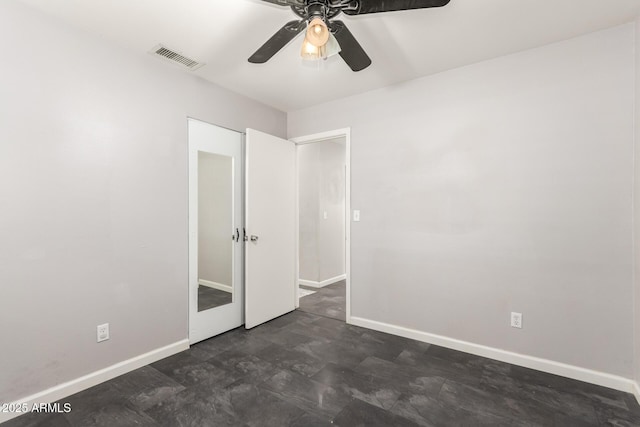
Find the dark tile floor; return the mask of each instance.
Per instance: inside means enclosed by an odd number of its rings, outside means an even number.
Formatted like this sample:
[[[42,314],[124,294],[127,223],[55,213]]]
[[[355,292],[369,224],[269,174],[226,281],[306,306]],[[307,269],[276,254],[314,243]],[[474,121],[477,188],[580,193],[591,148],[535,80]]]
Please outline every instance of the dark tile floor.
[[[7,423],[5,427],[30,426],[270,426],[543,426],[640,426],[640,408],[631,395],[443,348],[349,325],[341,321],[299,311],[295,311],[249,331],[240,328],[200,343],[188,350],[64,399],[72,405],[72,413],[58,415],[28,414]]]
[[[198,312],[203,311],[212,308],[228,304],[232,302],[232,293],[223,291],[205,286],[199,285],[198,288]]]
[[[303,288],[316,291],[316,293],[300,298],[298,310],[310,313],[345,321],[346,317],[345,313],[346,301],[346,282],[343,280],[334,284],[317,289],[302,286]]]

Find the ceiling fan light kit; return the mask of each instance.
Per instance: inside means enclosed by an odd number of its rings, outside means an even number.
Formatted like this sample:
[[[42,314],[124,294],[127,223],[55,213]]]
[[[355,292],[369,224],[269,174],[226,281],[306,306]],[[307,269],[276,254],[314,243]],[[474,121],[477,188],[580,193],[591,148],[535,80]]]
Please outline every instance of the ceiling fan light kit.
[[[322,19],[316,17],[311,20],[312,21],[308,24],[306,33],[301,50],[301,57],[305,60],[312,60],[325,59],[328,57],[326,47],[330,34],[328,27]]]
[[[447,5],[451,0],[290,0],[262,0],[270,3],[282,6],[288,6],[301,20],[288,22],[247,60],[252,63],[265,63],[303,31],[307,29],[301,51],[302,58],[309,60],[325,59],[338,53],[347,64],[355,72],[360,71],[371,65],[371,60],[355,38],[342,21],[332,19],[341,13],[351,16],[383,12],[440,7]]]

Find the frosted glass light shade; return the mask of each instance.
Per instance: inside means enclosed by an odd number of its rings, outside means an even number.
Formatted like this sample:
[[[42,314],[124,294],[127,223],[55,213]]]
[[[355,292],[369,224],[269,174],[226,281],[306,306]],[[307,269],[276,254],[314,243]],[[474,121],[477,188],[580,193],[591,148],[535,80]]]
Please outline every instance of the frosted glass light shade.
[[[329,37],[327,42],[325,46],[326,55],[325,59],[333,56],[340,53],[341,49],[341,48],[337,40],[333,35],[334,34],[329,33]]]
[[[309,41],[306,36],[302,45],[301,53],[301,57],[305,60],[317,60],[325,57],[325,46],[318,47]]]
[[[306,37],[307,41],[317,47],[324,46],[327,42],[329,38],[329,31],[326,24],[322,19],[318,18],[313,18],[307,27]]]
[[[341,51],[341,48],[335,37],[329,33],[328,40],[326,44],[320,47],[317,47],[310,42],[306,36],[303,42],[301,50],[301,57],[305,60],[311,60],[326,59],[337,54]]]

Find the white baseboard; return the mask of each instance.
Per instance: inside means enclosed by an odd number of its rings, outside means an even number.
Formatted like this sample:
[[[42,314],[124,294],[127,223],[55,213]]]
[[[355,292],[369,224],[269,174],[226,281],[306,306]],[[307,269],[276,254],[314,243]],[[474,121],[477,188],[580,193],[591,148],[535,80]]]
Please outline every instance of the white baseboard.
[[[633,385],[633,390],[632,392],[634,396],[640,405],[640,386],[638,382],[634,380]]]
[[[51,403],[109,380],[121,375],[152,363],[185,350],[189,349],[189,341],[186,339],[115,364],[108,367],[64,383],[58,385],[15,401],[10,405],[25,404],[30,408],[36,403]],[[7,421],[23,414],[21,413],[0,413],[0,423]]]
[[[635,394],[636,398],[640,398],[640,389],[635,381],[627,378],[549,360],[498,349],[425,332],[362,318],[352,316],[350,320],[351,324],[424,342],[464,352],[512,364],[606,387]]]
[[[310,287],[319,288],[319,282],[306,280],[302,279],[299,279],[298,282],[299,285],[302,285]]]
[[[315,288],[321,288],[335,283],[346,279],[346,274],[342,274],[344,275],[337,276],[320,282],[301,279],[298,280],[299,285],[302,285]]]
[[[198,283],[200,285],[223,291],[225,292],[232,293],[233,291],[232,287],[228,285],[222,284],[215,282],[202,279],[199,279]]]

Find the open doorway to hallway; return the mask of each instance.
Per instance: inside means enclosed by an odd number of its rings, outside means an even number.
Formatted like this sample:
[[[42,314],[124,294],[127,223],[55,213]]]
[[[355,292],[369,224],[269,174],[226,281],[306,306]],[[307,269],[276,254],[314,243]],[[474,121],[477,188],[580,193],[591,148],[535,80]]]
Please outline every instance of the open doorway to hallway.
[[[346,198],[347,179],[346,172],[346,136],[335,137],[297,146],[299,234],[299,263],[298,268],[299,310],[344,321],[346,320],[346,235],[347,225]]]

